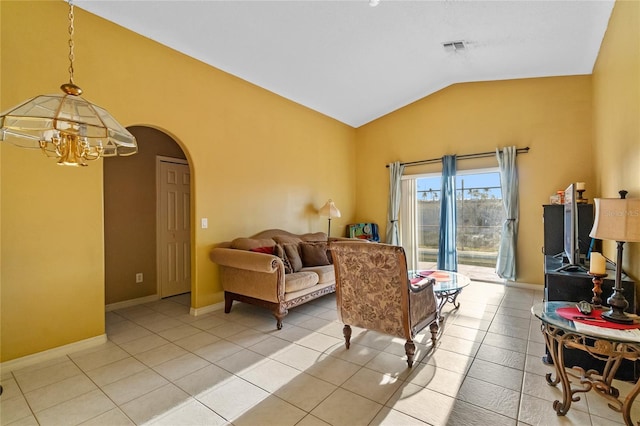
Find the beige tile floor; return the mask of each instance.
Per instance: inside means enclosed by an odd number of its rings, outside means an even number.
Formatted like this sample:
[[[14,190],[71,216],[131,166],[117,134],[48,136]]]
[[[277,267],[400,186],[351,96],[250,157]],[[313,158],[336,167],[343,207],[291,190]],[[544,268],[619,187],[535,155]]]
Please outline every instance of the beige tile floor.
[[[106,313],[108,342],[102,346],[15,371],[3,371],[1,376],[4,393],[0,398],[1,425],[122,425],[141,424],[164,425],[302,425],[622,425],[621,417],[595,395],[587,394],[574,404],[566,417],[557,417],[551,406],[561,391],[546,384],[544,374],[552,370],[541,362],[544,346],[538,321],[530,315],[531,304],[543,298],[539,292],[474,281],[460,296],[461,309],[448,312],[436,348],[432,348],[428,336],[420,336],[416,363],[412,369],[407,368],[402,340],[368,331],[355,330],[350,351],[344,349],[341,324],[336,321],[335,299],[333,294],[291,310],[281,331],[275,329],[275,319],[263,309],[237,302],[230,314],[216,312],[194,318],[188,314],[188,295]],[[619,383],[623,395],[631,388],[629,383]],[[634,406],[634,419],[640,414]]]

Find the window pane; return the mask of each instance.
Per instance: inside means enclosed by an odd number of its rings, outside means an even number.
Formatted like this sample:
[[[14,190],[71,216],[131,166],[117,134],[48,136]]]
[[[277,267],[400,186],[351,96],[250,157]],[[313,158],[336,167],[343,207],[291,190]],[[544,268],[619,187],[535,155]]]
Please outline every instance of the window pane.
[[[489,266],[495,266],[503,219],[502,200],[498,172],[488,172],[490,173],[463,174],[456,176],[457,220],[457,244],[459,263]],[[418,220],[417,226],[419,251],[418,259],[422,262],[434,262],[437,258],[439,231],[441,177],[417,178]]]
[[[499,172],[457,176],[457,247],[459,255],[459,263],[479,265],[495,266],[496,258],[499,245],[503,214],[499,176]]]

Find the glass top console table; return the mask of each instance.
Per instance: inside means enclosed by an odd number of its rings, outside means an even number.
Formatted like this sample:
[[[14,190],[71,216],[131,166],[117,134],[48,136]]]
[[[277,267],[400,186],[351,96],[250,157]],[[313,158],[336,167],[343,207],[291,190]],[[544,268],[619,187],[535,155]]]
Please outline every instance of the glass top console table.
[[[549,385],[554,386],[561,382],[563,397],[562,401],[556,400],[552,405],[558,416],[564,416],[569,410],[572,402],[581,399],[576,394],[588,392],[592,390],[607,400],[610,408],[621,413],[626,425],[633,425],[630,414],[631,407],[640,389],[640,379],[623,401],[617,388],[612,385],[614,376],[623,359],[636,360],[640,358],[640,340],[635,332],[629,332],[597,326],[598,321],[594,321],[594,326],[581,326],[581,323],[564,318],[557,312],[557,308],[574,307],[576,302],[546,302],[535,304],[530,310],[541,322],[541,329],[544,336],[546,345],[552,357],[557,376],[552,378],[552,373],[546,374],[546,380]],[[568,367],[564,366],[564,354],[563,347],[581,350],[605,362],[604,371],[586,370],[578,366]]]
[[[410,278],[433,278],[435,281],[433,288],[435,295],[438,300],[438,320],[442,322],[443,318],[441,313],[444,306],[447,302],[454,304],[454,309],[458,309],[460,305],[457,299],[463,288],[469,285],[471,280],[467,276],[460,273],[440,270],[423,270],[421,271],[409,271]]]

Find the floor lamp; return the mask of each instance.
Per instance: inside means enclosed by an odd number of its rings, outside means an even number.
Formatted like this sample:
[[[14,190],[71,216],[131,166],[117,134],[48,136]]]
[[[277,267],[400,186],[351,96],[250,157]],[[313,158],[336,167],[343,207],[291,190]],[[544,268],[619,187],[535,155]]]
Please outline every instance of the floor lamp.
[[[320,216],[324,216],[328,217],[328,231],[327,236],[330,237],[331,221],[332,217],[341,217],[341,214],[339,210],[335,205],[331,198],[324,204],[324,206],[320,208],[319,212]]]
[[[617,199],[595,198],[596,214],[593,227],[589,235],[593,238],[604,240],[612,240],[617,242],[617,253],[615,283],[612,295],[606,300],[611,309],[601,315],[603,319],[617,323],[629,324],[634,321],[624,313],[629,304],[622,293],[621,281],[623,252],[623,246],[625,242],[640,242],[640,199],[625,199],[627,191],[620,191],[621,198]]]

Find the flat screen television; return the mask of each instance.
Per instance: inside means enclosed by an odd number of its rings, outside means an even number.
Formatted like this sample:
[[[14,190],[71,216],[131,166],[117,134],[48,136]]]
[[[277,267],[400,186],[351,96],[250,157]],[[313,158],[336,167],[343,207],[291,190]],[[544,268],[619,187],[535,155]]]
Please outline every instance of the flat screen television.
[[[566,262],[558,271],[582,271],[587,272],[586,268],[580,264],[580,253],[578,227],[578,211],[576,193],[576,184],[572,183],[564,190],[564,233],[563,237],[564,255]]]

